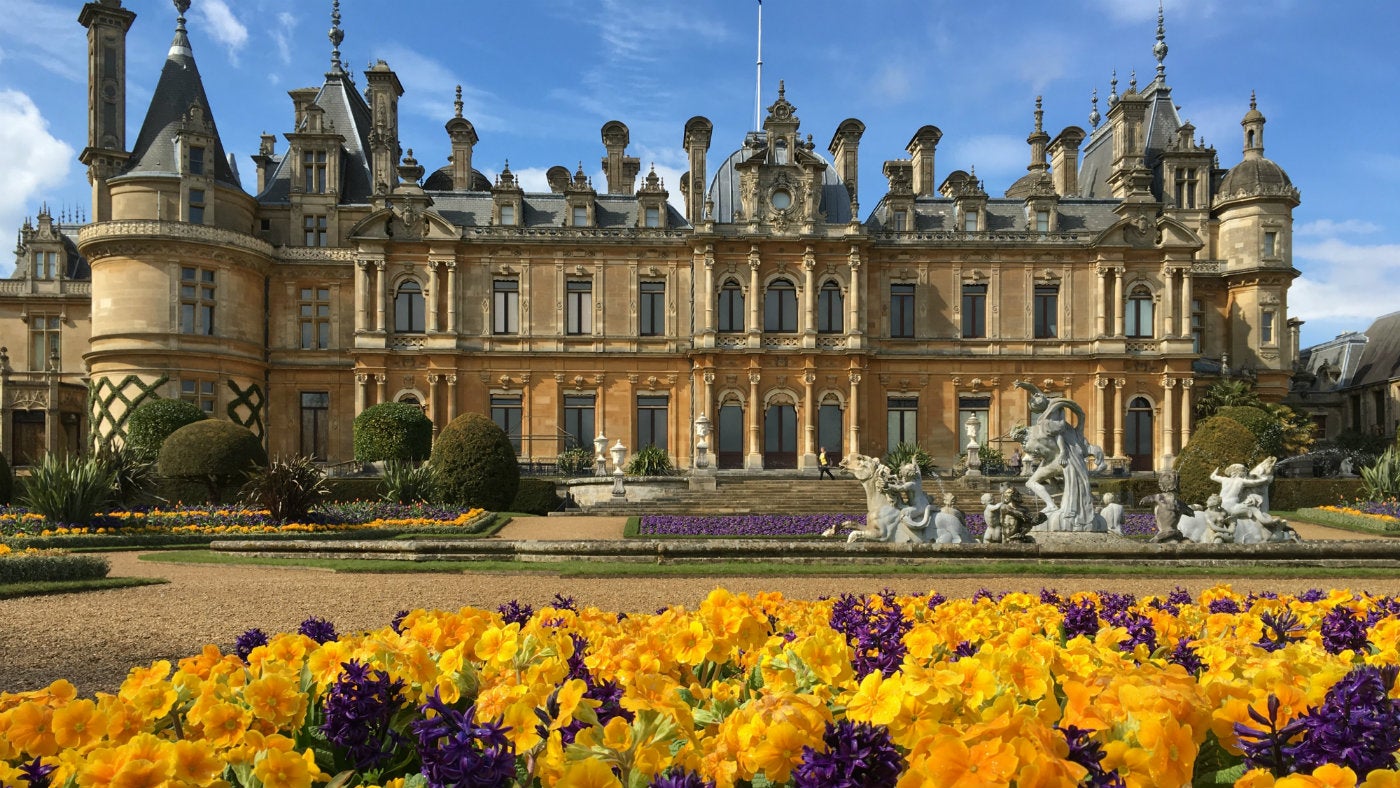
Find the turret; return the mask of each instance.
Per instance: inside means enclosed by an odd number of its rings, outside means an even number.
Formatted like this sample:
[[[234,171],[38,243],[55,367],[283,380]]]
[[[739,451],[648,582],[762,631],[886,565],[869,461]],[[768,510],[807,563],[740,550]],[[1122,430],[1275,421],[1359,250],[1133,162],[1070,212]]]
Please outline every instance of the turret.
[[[111,218],[110,196],[106,181],[121,170],[128,158],[125,136],[126,120],[126,35],[137,14],[122,8],[120,0],[105,0],[85,4],[77,20],[88,30],[88,142],[78,159],[88,167],[88,178],[93,190],[92,200],[94,221],[105,221]]]
[[[396,166],[401,153],[399,145],[397,103],[404,91],[398,78],[385,61],[379,60],[366,72],[368,101],[372,120],[368,139],[370,150],[372,187],[375,194],[392,192],[398,181]]]
[[[451,160],[453,191],[467,191],[471,189],[473,176],[472,163],[474,145],[480,140],[472,124],[463,117],[462,86],[457,84],[454,105],[456,115],[445,126],[451,141]]]

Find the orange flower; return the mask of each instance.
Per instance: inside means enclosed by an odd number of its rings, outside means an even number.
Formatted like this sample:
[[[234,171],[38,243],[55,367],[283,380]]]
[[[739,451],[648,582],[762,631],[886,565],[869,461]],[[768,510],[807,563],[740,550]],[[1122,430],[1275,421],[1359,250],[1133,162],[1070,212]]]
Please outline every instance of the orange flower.
[[[304,754],[298,754],[292,751],[271,750],[265,752],[254,764],[253,773],[263,784],[264,788],[309,788],[313,780],[324,776],[314,762],[312,751],[308,749]]]
[[[565,765],[562,776],[556,784],[556,788],[618,788],[623,784],[613,773],[610,766],[604,761],[590,758],[571,762]]]
[[[105,718],[98,713],[96,703],[88,698],[72,702],[55,710],[53,714],[52,729],[58,746],[68,749],[82,749],[101,738],[105,732]]]
[[[32,757],[43,756],[51,756],[57,753],[58,747],[52,727],[52,710],[46,706],[32,701],[28,701],[21,704],[9,713],[9,724],[6,731],[6,735],[12,745]]]
[[[934,742],[924,763],[928,775],[934,778],[934,784],[944,788],[985,788],[989,786],[1008,785],[1018,766],[1018,759],[1013,750],[1005,741],[991,740],[978,743],[969,748],[958,736],[944,736]]]

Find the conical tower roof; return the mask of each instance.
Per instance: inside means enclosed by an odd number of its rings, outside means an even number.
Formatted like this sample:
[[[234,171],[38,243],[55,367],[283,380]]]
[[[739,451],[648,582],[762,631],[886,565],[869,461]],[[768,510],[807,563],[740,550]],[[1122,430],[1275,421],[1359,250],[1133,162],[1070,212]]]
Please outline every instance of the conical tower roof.
[[[190,5],[189,0],[174,0],[179,15],[175,35],[124,175],[178,175],[180,171],[176,137],[192,116],[192,107],[206,125],[213,142],[211,165],[215,181],[241,188],[241,184],[229,165],[195,61],[186,31],[184,13]]]

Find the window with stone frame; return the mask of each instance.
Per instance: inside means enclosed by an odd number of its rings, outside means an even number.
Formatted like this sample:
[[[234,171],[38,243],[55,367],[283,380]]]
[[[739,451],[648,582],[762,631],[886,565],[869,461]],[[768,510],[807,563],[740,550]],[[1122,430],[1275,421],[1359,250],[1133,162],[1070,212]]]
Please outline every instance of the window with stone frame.
[[[1041,339],[1058,337],[1058,325],[1059,307],[1058,302],[1059,284],[1041,284],[1034,287],[1033,315],[1034,323],[1034,338]]]
[[[818,296],[818,333],[829,334],[838,334],[844,332],[844,299],[839,285],[834,281],[828,280],[821,286]]]
[[[967,339],[985,338],[987,334],[987,299],[988,285],[984,283],[964,283],[961,289],[961,320],[962,338]]]
[[[887,396],[887,451],[892,451],[900,443],[918,444],[917,420],[918,402],[917,397]]]
[[[204,189],[189,189],[188,194],[189,202],[188,219],[189,223],[196,224],[203,224],[205,215],[205,199],[206,197]]]
[[[329,392],[300,392],[300,454],[315,461],[325,461],[329,455]]]
[[[522,440],[522,394],[491,394],[491,419],[505,433],[517,455],[521,452]]]
[[[769,284],[765,292],[764,305],[764,331],[774,333],[793,333],[797,331],[797,308],[796,289],[791,281],[779,278]]]
[[[1204,330],[1204,323],[1205,313],[1203,301],[1199,299],[1191,299],[1190,329],[1193,342],[1193,353],[1202,353],[1202,342]]]
[[[493,333],[499,335],[511,335],[519,333],[519,281],[513,279],[493,279],[493,304],[492,311]]]
[[[1127,299],[1125,313],[1125,336],[1132,338],[1150,338],[1154,336],[1154,306],[1152,293],[1149,288],[1144,285],[1137,285],[1132,288]]]
[[[328,247],[328,217],[324,215],[304,215],[304,241],[306,247]]]
[[[202,146],[195,145],[188,148],[188,174],[196,176],[201,176],[205,174],[205,157],[206,149]]]
[[[215,270],[191,266],[181,267],[179,291],[180,301],[180,333],[184,334],[212,336],[216,333],[214,323],[216,302]]]
[[[1181,168],[1176,170],[1175,185],[1175,200],[1177,208],[1186,209],[1197,209],[1197,192],[1198,178],[1196,168]]]
[[[36,279],[51,280],[59,273],[58,253],[54,251],[35,251],[32,256],[33,264],[32,276]]]
[[[331,309],[330,288],[318,286],[305,286],[299,288],[298,307],[299,335],[299,347],[304,350],[324,350],[330,348],[331,336]]]
[[[395,332],[403,334],[420,334],[425,332],[425,300],[421,286],[415,280],[408,280],[400,284],[395,295],[394,306]]]
[[[592,280],[568,280],[566,284],[565,331],[566,335],[587,335],[593,332],[593,315]]]
[[[637,421],[636,446],[639,450],[648,446],[654,446],[664,451],[668,450],[668,424],[669,396],[664,395],[639,395],[636,402],[637,412],[636,417]]]
[[[584,447],[590,446],[593,440],[595,425],[595,410],[596,396],[591,394],[570,394],[565,396],[564,407],[564,430],[570,445],[565,448]]]
[[[61,317],[57,315],[31,314],[29,318],[30,350],[29,371],[47,371],[51,359],[57,359],[56,364],[61,365]]]
[[[665,281],[644,281],[639,284],[640,297],[639,314],[639,332],[641,336],[658,336],[665,333]]]
[[[314,194],[324,194],[328,191],[327,166],[327,151],[304,151],[302,155],[303,175],[303,188],[305,193]]]
[[[889,305],[890,325],[890,337],[895,338],[913,338],[915,334],[915,284],[907,282],[897,282],[890,285]]]
[[[721,333],[742,333],[745,329],[745,297],[739,284],[734,279],[728,279],[723,284],[718,294],[717,315],[717,330]]]
[[[181,390],[180,399],[195,404],[205,413],[212,416],[214,414],[217,403],[217,386],[215,380],[203,378],[183,378],[180,382]]]

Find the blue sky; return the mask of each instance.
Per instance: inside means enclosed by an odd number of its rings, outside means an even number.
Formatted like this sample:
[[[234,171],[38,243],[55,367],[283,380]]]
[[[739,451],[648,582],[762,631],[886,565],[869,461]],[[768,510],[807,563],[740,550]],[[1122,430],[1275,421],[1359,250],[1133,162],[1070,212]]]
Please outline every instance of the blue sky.
[[[544,189],[543,172],[553,165],[583,166],[602,184],[600,126],[615,118],[631,127],[630,154],[657,168],[677,202],[683,124],[694,115],[707,116],[716,126],[709,161],[718,165],[753,125],[757,5],[749,0],[462,0],[343,0],[343,57],[363,87],[363,68],[382,57],[397,71],[406,91],[401,103],[401,140],[430,171],[446,163],[454,85],[463,84],[465,113],[480,134],[473,164],[492,177],[507,159],[529,188]],[[1155,75],[1156,0],[1066,0],[1062,3],[930,0],[768,0],[764,5],[764,106],[773,101],[779,78],[822,154],[839,122],[855,116],[868,127],[860,148],[862,212],[869,212],[884,189],[882,161],[903,156],[913,131],[930,122],[943,130],[935,178],[974,166],[991,194],[999,194],[1026,170],[1035,96],[1043,94],[1047,132],[1088,124],[1091,89],[1098,88],[1103,113],[1113,69],[1123,92],[1134,69],[1142,86]],[[1291,292],[1290,315],[1304,319],[1304,345],[1367,327],[1375,317],[1400,308],[1400,105],[1388,97],[1400,79],[1393,43],[1400,28],[1400,3],[1353,0],[1170,0],[1166,3],[1167,77],[1176,102],[1228,168],[1240,160],[1242,117],[1253,89],[1267,118],[1265,154],[1283,166],[1303,194],[1295,214],[1294,265],[1303,273]],[[0,27],[0,230],[9,233],[46,200],[55,212],[89,208],[85,173],[75,159],[86,140],[85,31],[76,23],[80,1],[0,0],[9,23]],[[195,0],[189,15],[190,37],[226,150],[236,154],[245,185],[256,181],[250,160],[262,131],[277,133],[282,152],[293,111],[286,90],[320,84],[329,63],[330,0]],[[126,0],[138,16],[128,38],[128,142],[135,138],[174,31],[175,13],[169,0]],[[0,273],[11,271],[12,259],[2,256]]]

